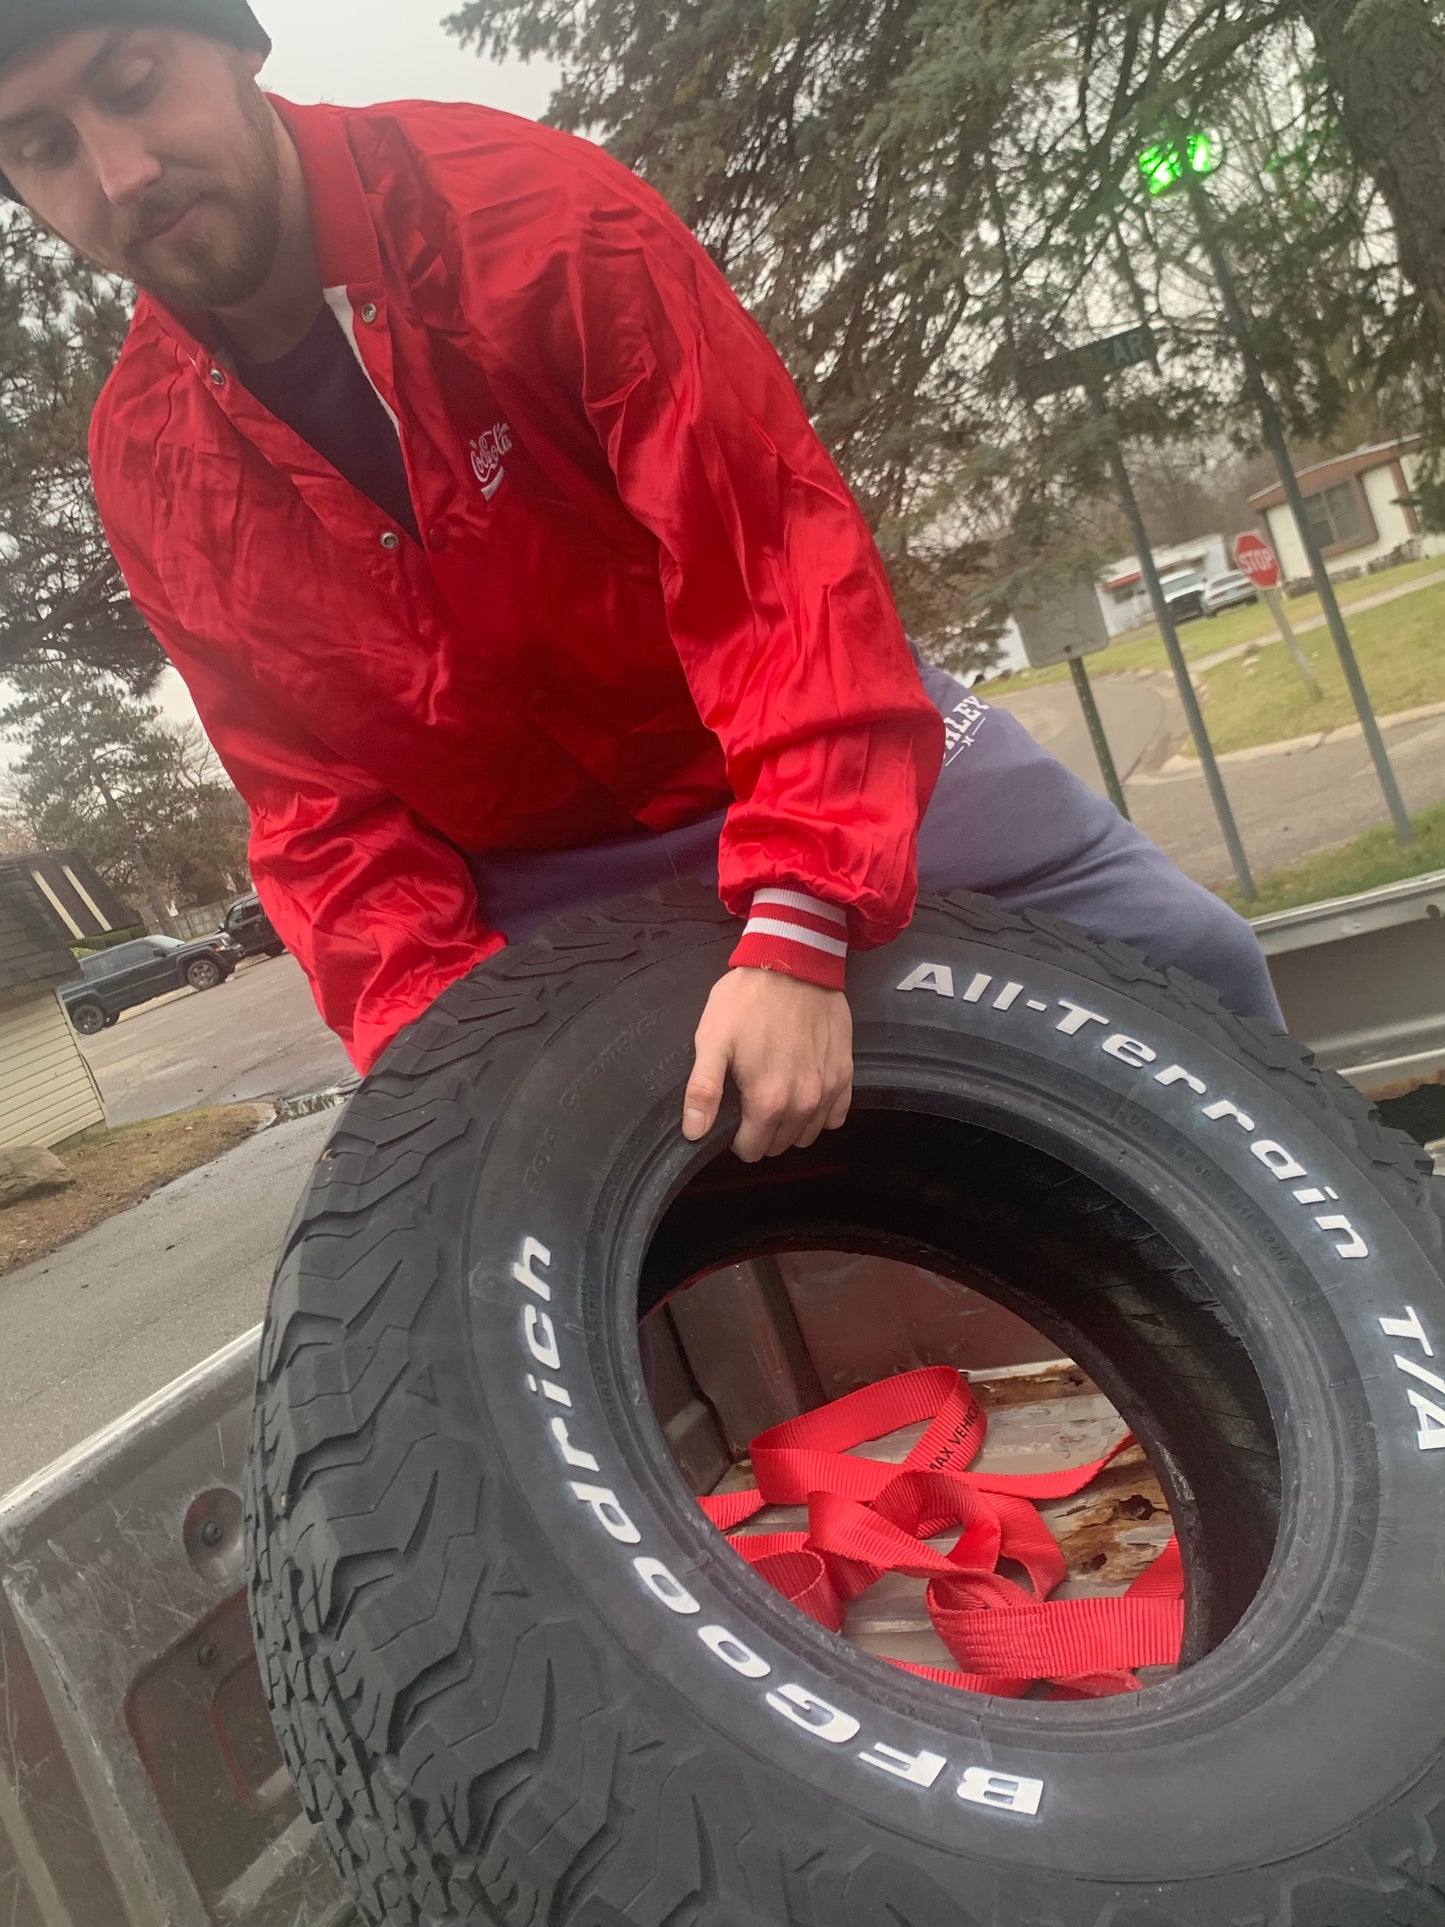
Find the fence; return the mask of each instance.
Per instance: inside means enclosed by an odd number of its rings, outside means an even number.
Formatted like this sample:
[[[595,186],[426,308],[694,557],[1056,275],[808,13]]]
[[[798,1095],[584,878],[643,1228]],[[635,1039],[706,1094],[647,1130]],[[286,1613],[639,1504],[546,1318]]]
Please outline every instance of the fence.
[[[173,913],[175,925],[180,936],[188,940],[209,935],[218,930],[231,900],[227,899],[218,904],[180,910]]]

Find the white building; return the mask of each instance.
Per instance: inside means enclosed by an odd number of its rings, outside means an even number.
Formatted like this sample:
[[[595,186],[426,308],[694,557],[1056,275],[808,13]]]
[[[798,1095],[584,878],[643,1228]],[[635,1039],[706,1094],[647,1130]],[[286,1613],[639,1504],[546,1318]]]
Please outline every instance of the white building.
[[[1152,621],[1153,614],[1139,559],[1131,555],[1101,571],[1098,581],[1100,601],[1111,637]],[[1192,569],[1208,579],[1232,568],[1228,543],[1223,535],[1213,534],[1153,551],[1154,563],[1161,577]]]
[[[1445,537],[1423,534],[1418,516],[1405,500],[1412,492],[1422,457],[1423,438],[1417,435],[1362,448],[1303,469],[1298,473],[1311,522],[1331,575],[1357,574],[1387,561],[1445,552]],[[1282,577],[1286,584],[1309,579],[1309,564],[1282,487],[1278,484],[1249,497],[1249,507],[1259,516],[1268,539],[1280,558]]]

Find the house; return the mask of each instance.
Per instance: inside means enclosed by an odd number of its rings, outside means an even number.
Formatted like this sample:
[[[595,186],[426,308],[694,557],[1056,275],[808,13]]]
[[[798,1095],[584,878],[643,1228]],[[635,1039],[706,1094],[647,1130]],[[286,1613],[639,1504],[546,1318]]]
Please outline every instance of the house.
[[[13,856],[0,856],[0,873],[15,870],[26,875],[62,925],[70,942],[83,942],[143,929],[143,921],[132,909],[117,898],[88,860],[73,850]]]
[[[22,861],[0,861],[0,1150],[22,1145],[52,1146],[106,1120],[100,1092],[56,993],[56,986],[80,974],[68,931]]]
[[[1110,635],[1115,636],[1153,620],[1153,612],[1139,559],[1131,555],[1101,571],[1098,580],[1099,598]],[[1232,568],[1225,537],[1214,533],[1153,551],[1154,564],[1161,578],[1188,570],[1196,572],[1208,579]]]
[[[1366,447],[1314,464],[1298,472],[1307,510],[1331,575],[1359,574],[1389,562],[1445,552],[1445,537],[1426,535],[1408,502],[1422,458],[1423,437],[1414,435]],[[1280,558],[1282,575],[1286,584],[1309,579],[1309,564],[1281,484],[1251,495],[1248,506],[1261,520],[1266,536]]]

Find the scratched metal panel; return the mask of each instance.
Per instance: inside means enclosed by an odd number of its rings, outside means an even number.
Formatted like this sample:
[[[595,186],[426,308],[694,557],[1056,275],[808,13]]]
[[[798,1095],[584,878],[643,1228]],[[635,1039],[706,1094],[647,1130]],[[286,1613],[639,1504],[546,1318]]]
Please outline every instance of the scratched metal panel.
[[[1324,1065],[1337,1069],[1375,1098],[1397,1094],[1439,1074],[1445,1060],[1445,871],[1353,896],[1257,919],[1253,926],[1264,948],[1290,1031],[1308,1044]]]
[[[28,1927],[333,1927],[356,1918],[299,1806],[269,1729],[243,1603],[240,1488],[259,1334],[252,1333],[0,1504],[0,1800],[0,1915]]]

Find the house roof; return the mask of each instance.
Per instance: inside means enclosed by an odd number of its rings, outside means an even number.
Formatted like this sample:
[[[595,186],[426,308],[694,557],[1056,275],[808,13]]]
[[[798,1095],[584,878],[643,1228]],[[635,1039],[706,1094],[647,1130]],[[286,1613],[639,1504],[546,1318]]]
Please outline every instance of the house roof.
[[[134,910],[120,901],[88,860],[73,849],[0,857],[0,872],[17,869],[29,877],[60,921],[70,941],[104,936],[134,927],[141,921]]]
[[[1325,460],[1298,471],[1298,478],[1306,496],[1322,492],[1341,481],[1376,468],[1393,466],[1404,456],[1423,445],[1424,436],[1415,434],[1387,442],[1366,446],[1347,454]],[[1248,497],[1248,506],[1258,514],[1283,506],[1286,500],[1283,485],[1278,483]]]
[[[1207,559],[1210,543],[1223,540],[1222,536],[1207,536],[1193,539],[1154,551],[1155,568],[1161,577],[1190,568],[1202,568]],[[1107,590],[1116,590],[1143,582],[1143,573],[1137,557],[1130,556],[1099,575],[1100,586]]]
[[[27,874],[15,868],[0,867],[0,994],[26,988],[46,989],[80,974],[79,965],[69,947],[67,933]]]

